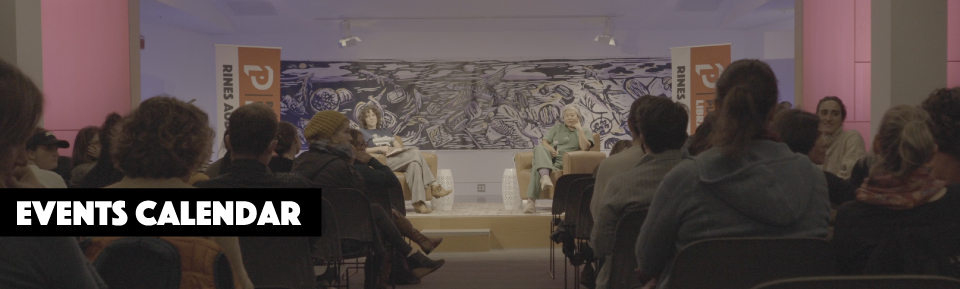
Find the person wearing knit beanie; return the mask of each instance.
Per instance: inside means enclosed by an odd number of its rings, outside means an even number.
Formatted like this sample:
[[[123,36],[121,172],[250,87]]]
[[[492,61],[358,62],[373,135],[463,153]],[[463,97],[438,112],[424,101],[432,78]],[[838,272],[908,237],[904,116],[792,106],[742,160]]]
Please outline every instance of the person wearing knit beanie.
[[[305,138],[311,142],[321,139],[330,139],[337,130],[348,118],[341,113],[333,110],[325,110],[327,111],[322,111],[314,115],[303,131]]]

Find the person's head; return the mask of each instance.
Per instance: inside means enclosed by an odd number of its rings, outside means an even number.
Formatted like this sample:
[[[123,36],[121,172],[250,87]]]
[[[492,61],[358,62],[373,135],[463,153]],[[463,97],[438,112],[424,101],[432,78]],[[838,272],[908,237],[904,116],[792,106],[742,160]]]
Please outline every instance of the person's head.
[[[268,163],[277,144],[276,137],[277,139],[278,124],[277,117],[273,110],[263,104],[255,103],[242,106],[238,108],[230,115],[228,128],[227,145],[232,153],[231,157],[236,158],[249,158],[256,159],[262,162]]]
[[[77,166],[82,164],[91,163],[97,160],[100,154],[101,148],[101,144],[99,136],[99,128],[94,126],[87,126],[80,130],[77,135],[74,142],[74,146],[72,154],[72,158],[73,166]]]
[[[938,149],[930,128],[931,124],[929,113],[915,106],[900,105],[892,108],[885,113],[881,122],[876,139],[878,149],[876,153],[878,160],[870,169],[869,176],[875,176],[881,174],[890,174],[896,177],[906,177],[918,168],[932,160],[933,156]]]
[[[25,75],[16,67],[0,59],[0,176],[6,176],[12,172],[16,166],[26,165],[26,155],[24,151],[24,145],[29,137],[33,134],[43,110],[43,94],[30,78]],[[0,186],[4,186],[3,179],[0,177]]]
[[[647,103],[652,99],[657,97],[650,95],[644,95],[635,100],[631,105],[628,115],[627,119],[628,125],[631,135],[635,141],[640,141],[639,116],[638,110],[643,104]]]
[[[766,133],[767,125],[772,119],[772,114],[777,103],[778,91],[776,76],[768,65],[760,60],[752,59],[742,59],[732,63],[723,72],[717,82],[717,102],[719,106],[716,126],[711,134],[711,144],[721,148],[724,156],[731,158],[738,158],[746,152],[751,142],[762,137]]]
[[[940,151],[960,159],[960,87],[950,89],[944,88],[936,90],[922,103],[921,107],[929,114],[933,124],[932,132]]]
[[[310,143],[322,140],[328,142],[329,145],[349,144],[351,137],[349,133],[349,121],[342,113],[332,110],[326,110],[315,114],[307,125],[304,130],[304,135]]]
[[[301,140],[297,129],[294,124],[281,121],[278,125],[277,145],[274,151],[277,155],[282,156],[285,154],[290,154],[295,155],[299,152],[301,144]]]
[[[696,129],[693,136],[689,137],[688,153],[692,156],[695,156],[702,152],[712,148],[712,144],[710,142],[710,136],[717,118],[718,113],[714,112],[706,115],[703,122]]]
[[[69,142],[57,139],[53,133],[42,128],[37,128],[34,133],[27,142],[26,147],[26,153],[29,164],[35,165],[44,170],[54,170],[58,165],[59,154],[58,149],[63,148],[69,148]]]
[[[117,182],[121,180],[124,175],[115,167],[115,162],[111,153],[116,134],[119,130],[119,125],[123,118],[118,113],[110,113],[100,127],[98,133],[101,145],[100,153],[96,164],[80,182],[80,187],[85,188],[101,188]]]
[[[167,95],[160,95],[143,101],[136,109],[119,124],[120,130],[115,139],[112,154],[117,167],[128,177],[160,179],[179,178],[185,181],[199,168],[204,159],[209,158],[214,132],[208,125],[208,117],[206,113],[194,106]]]
[[[349,132],[352,138],[350,142],[353,147],[358,151],[365,151],[368,146],[362,133],[358,130],[354,129],[350,129]]]
[[[359,120],[361,128],[366,129],[378,129],[382,127],[382,113],[376,106],[372,105],[365,105],[360,109],[359,116]]]
[[[657,154],[668,150],[681,149],[687,138],[687,131],[689,116],[687,111],[683,104],[674,102],[666,98],[656,97],[639,107],[638,117],[640,134],[647,149],[652,153]]]
[[[820,117],[820,131],[826,134],[830,134],[837,131],[842,125],[845,120],[846,114],[847,114],[845,106],[840,98],[833,96],[828,96],[821,99],[818,103],[816,111],[818,116]]]
[[[564,123],[569,126],[573,126],[578,123],[582,124],[583,118],[578,108],[574,105],[565,105],[562,111],[562,119]]]
[[[794,152],[802,154],[809,154],[815,146],[820,134],[818,128],[820,121],[817,115],[798,109],[791,109],[780,112],[776,115],[771,125],[771,130],[775,133],[780,136],[781,140]]]
[[[613,146],[610,151],[609,156],[612,156],[622,151],[631,147],[633,142],[632,141],[624,140],[618,140]]]

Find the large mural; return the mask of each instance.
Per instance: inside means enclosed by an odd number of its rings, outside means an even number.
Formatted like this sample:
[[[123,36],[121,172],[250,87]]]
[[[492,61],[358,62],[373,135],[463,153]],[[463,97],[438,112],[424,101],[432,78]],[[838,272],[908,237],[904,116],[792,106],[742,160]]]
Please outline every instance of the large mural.
[[[405,146],[417,146],[423,150],[532,149],[552,126],[561,122],[561,112],[564,105],[572,104],[578,107],[585,118],[584,125],[602,136],[602,148],[610,149],[617,140],[630,139],[626,120],[630,105],[637,98],[646,94],[671,97],[670,58],[623,58],[619,59],[571,59],[515,61],[408,61],[386,60],[336,61],[281,61],[281,119],[294,124],[302,130],[314,113],[325,110],[337,110],[348,116],[352,127],[358,127],[359,117],[356,113],[365,105],[374,105],[384,112],[383,125],[402,137]]]

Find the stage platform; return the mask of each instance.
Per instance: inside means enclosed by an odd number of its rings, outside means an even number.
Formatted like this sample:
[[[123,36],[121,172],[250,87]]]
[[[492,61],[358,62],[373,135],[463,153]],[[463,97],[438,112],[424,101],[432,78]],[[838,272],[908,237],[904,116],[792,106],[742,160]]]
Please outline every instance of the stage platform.
[[[524,214],[522,210],[511,211],[504,209],[503,203],[454,203],[453,210],[449,211],[435,211],[429,214],[419,214],[413,211],[411,206],[407,204],[407,219],[426,236],[439,236],[444,238],[442,245],[435,250],[439,252],[479,252],[500,249],[535,248],[549,248],[550,220],[550,208],[553,200],[542,200],[537,202],[538,214]]]

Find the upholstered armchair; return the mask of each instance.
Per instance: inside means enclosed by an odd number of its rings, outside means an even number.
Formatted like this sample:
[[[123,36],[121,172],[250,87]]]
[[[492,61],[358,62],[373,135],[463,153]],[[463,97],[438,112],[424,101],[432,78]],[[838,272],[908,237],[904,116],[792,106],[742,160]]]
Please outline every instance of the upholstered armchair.
[[[438,176],[437,175],[437,155],[433,153],[421,152],[421,153],[426,161],[428,166],[434,177]],[[412,200],[412,194],[410,188],[405,179],[405,172],[394,172],[401,184],[404,196],[404,200]],[[372,156],[386,166],[386,157],[382,154],[375,154]],[[433,198],[432,193],[432,189],[428,187],[426,190],[426,200],[430,200]],[[398,136],[396,136],[396,140],[402,144],[402,139]]]
[[[568,174],[592,174],[601,162],[606,158],[606,154],[600,151],[601,139],[598,133],[593,133],[594,146],[588,151],[575,151],[566,153],[563,157],[563,167],[562,171],[552,171],[550,177],[554,184],[560,176]],[[527,189],[531,178],[531,174],[533,151],[528,151],[515,154],[515,163],[519,186],[519,190],[521,198],[527,199]],[[541,191],[540,199],[552,199],[554,188],[547,190]]]

